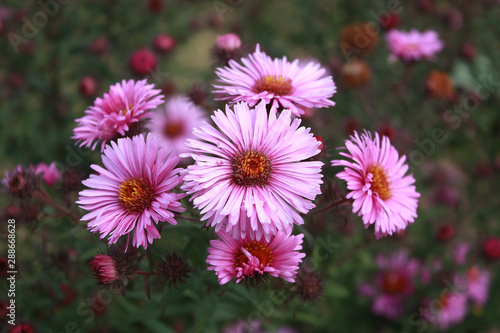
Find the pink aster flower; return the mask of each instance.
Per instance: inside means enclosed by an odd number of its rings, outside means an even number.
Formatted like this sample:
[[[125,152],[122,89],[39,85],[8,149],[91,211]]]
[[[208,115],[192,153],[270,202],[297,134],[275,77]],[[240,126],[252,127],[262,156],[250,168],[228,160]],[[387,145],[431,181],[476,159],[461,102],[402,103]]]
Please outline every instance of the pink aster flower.
[[[416,61],[424,59],[433,59],[438,52],[442,50],[444,46],[443,42],[439,39],[438,35],[435,31],[429,30],[422,33],[414,29],[409,32],[405,32],[397,30],[391,30],[386,37],[389,49],[390,49],[392,58],[400,58],[407,62],[412,61]]]
[[[367,229],[369,225],[374,224],[376,237],[380,238],[402,230],[418,216],[416,211],[420,195],[416,190],[414,184],[415,180],[413,175],[405,175],[408,169],[404,155],[400,158],[395,148],[390,144],[390,140],[385,136],[381,139],[377,132],[374,139],[371,134],[366,132],[360,135],[356,132],[345,144],[348,151],[339,153],[348,159],[332,160],[332,165],[345,167],[344,171],[338,173],[336,177],[347,181],[347,187],[350,191],[346,197],[354,199],[353,206],[353,212],[361,216]]]
[[[94,105],[89,107],[82,118],[76,119],[78,125],[74,130],[74,134],[72,138],[77,140],[80,146],[90,147],[94,150],[98,141],[102,141],[101,151],[103,151],[106,143],[111,140],[126,136],[132,136],[140,133],[140,128],[139,121],[150,114],[148,110],[153,109],[163,103],[163,96],[159,95],[160,91],[153,89],[153,85],[148,85],[146,80],[136,81],[131,80],[127,81],[124,80],[110,87],[109,93],[105,93],[103,98],[96,98]]]
[[[422,309],[422,317],[431,323],[437,326],[440,330],[445,331],[451,326],[459,323],[463,321],[467,314],[467,294],[448,291],[444,291],[439,299],[430,303],[426,308]]]
[[[301,120],[295,118],[292,122],[290,110],[284,110],[278,117],[274,107],[268,116],[265,103],[261,102],[252,110],[244,103],[239,103],[234,106],[234,111],[226,106],[226,113],[217,110],[212,118],[219,130],[203,121],[193,132],[197,139],[188,139],[186,144],[191,150],[190,156],[195,160],[195,164],[188,167],[182,189],[193,195],[191,199],[203,215],[202,220],[207,220],[207,225],[214,226],[218,232],[225,224],[226,231],[232,234],[235,239],[244,238],[249,232],[252,238],[260,239],[263,234],[268,239],[280,230],[290,234],[293,224],[303,224],[303,219],[298,213],[306,213],[315,206],[312,202],[320,192],[322,161],[304,161],[319,153],[319,142],[307,128],[299,127]]]
[[[220,85],[214,85],[216,94],[222,94],[221,100],[230,100],[234,103],[243,101],[253,106],[262,100],[267,104],[271,104],[276,107],[280,106],[286,109],[290,109],[295,116],[301,116],[304,112],[304,108],[319,108],[332,106],[336,104],[329,99],[337,90],[331,76],[325,76],[325,71],[318,63],[310,62],[304,65],[295,60],[290,64],[285,56],[281,59],[272,59],[260,50],[259,44],[255,52],[246,58],[241,58],[242,65],[233,60],[229,60],[229,66],[217,69],[216,73],[219,78]]]
[[[263,238],[259,240],[253,240],[248,236],[238,240],[233,239],[230,234],[222,231],[217,233],[220,239],[210,241],[209,254],[206,261],[209,265],[208,270],[215,271],[221,286],[236,277],[236,284],[247,278],[258,278],[266,273],[271,276],[275,277],[279,277],[289,282],[295,282],[298,266],[305,254],[297,251],[302,249],[303,234],[289,236],[281,232],[279,232],[268,241]]]
[[[182,181],[178,175],[179,169],[174,169],[179,161],[179,157],[169,154],[168,150],[160,146],[151,134],[144,138],[143,134],[131,138],[123,138],[111,143],[104,151],[102,158],[104,168],[97,165],[90,166],[98,173],[91,176],[82,183],[89,188],[80,192],[77,204],[89,213],[82,217],[82,221],[89,221],[87,228],[93,232],[101,232],[101,239],[109,235],[109,244],[116,243],[119,238],[134,231],[133,240],[133,246],[137,247],[141,246],[145,247],[155,239],[160,238],[160,234],[153,223],[165,222],[175,225],[174,212],[181,212],[185,210],[179,201],[185,195],[171,192]]]
[[[488,299],[491,280],[491,275],[488,271],[480,269],[475,265],[467,270],[466,274],[467,284],[467,294],[476,306],[484,306]]]
[[[45,163],[42,162],[37,165],[35,169],[37,174],[41,174],[43,179],[47,185],[51,187],[59,180],[61,176],[61,172],[57,169],[55,162],[52,162],[49,166]]]
[[[417,276],[420,265],[416,259],[411,259],[406,252],[398,252],[390,256],[377,255],[375,259],[379,269],[375,279],[375,285],[373,286],[365,282],[361,284],[358,290],[363,296],[373,297],[372,311],[376,314],[391,319],[399,318],[404,312],[405,301],[414,293],[413,280]]]
[[[186,152],[185,140],[188,138],[194,138],[194,135],[192,134],[193,128],[203,121],[208,119],[202,109],[196,105],[188,98],[184,96],[175,96],[167,100],[165,105],[154,111],[151,116],[151,120],[148,126],[152,134],[158,137],[161,144],[170,147],[175,155]]]

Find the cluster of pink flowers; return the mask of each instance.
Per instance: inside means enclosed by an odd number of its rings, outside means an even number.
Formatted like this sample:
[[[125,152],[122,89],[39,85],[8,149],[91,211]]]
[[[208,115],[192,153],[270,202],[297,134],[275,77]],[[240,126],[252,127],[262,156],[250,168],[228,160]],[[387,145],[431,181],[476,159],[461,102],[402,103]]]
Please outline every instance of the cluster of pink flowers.
[[[233,279],[237,282],[267,275],[293,282],[304,254],[300,253],[303,235],[293,235],[293,227],[304,223],[303,215],[315,207],[314,200],[321,192],[323,162],[312,158],[319,153],[322,143],[309,129],[302,126],[300,117],[306,109],[334,106],[331,98],[336,91],[334,81],[317,62],[300,63],[298,59],[290,63],[286,58],[272,59],[257,46],[256,51],[239,62],[230,59],[228,66],[215,70],[219,78],[214,91],[220,99],[230,101],[224,111],[218,109],[211,117],[213,125],[209,123],[204,110],[184,96],[173,96],[162,106],[163,96],[145,81],[123,81],[111,87],[109,92],[95,102],[77,122],[73,137],[79,144],[94,149],[100,141],[104,167],[92,165],[96,173],[82,183],[89,188],[80,192],[78,204],[89,213],[82,217],[90,231],[99,233],[113,244],[125,234],[134,247],[146,247],[161,236],[157,225],[164,222],[176,225],[176,214],[184,211],[180,201],[187,194],[208,226],[213,228],[219,239],[211,241],[207,261],[210,270],[215,271],[221,285]],[[360,135],[356,133],[346,143],[347,153],[340,153],[345,159],[332,160],[332,165],[345,167],[336,177],[346,180],[349,193],[346,199],[353,199],[353,211],[362,215],[365,226],[374,225],[377,238],[399,232],[415,220],[419,194],[415,190],[413,175],[406,175],[408,167],[387,138],[365,132]],[[232,34],[218,38],[218,45],[240,48],[241,43]],[[177,168],[180,158],[191,157],[195,162],[185,168]]]

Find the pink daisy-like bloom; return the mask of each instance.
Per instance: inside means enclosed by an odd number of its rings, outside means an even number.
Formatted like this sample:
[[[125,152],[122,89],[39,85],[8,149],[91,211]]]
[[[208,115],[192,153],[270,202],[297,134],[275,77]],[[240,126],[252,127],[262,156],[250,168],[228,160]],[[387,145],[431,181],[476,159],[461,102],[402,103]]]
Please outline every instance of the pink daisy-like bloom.
[[[189,138],[194,138],[192,131],[195,126],[208,119],[203,109],[193,103],[188,97],[182,96],[174,96],[167,100],[165,105],[154,111],[151,115],[151,120],[148,126],[152,134],[158,137],[161,144],[170,147],[175,154],[183,153],[187,151],[185,144],[185,140]]]
[[[422,33],[414,29],[409,32],[407,32],[396,30],[392,30],[388,32],[386,38],[391,54],[391,58],[400,58],[407,62],[425,59],[433,59],[438,52],[442,50],[444,46],[443,42],[439,39],[438,35],[435,31],[429,30]]]
[[[74,130],[73,140],[74,138],[80,146],[90,147],[93,151],[99,141],[102,141],[101,151],[103,151],[107,142],[125,136],[132,136],[140,133],[140,126],[139,121],[149,115],[148,111],[163,103],[163,95],[159,95],[160,91],[153,89],[154,85],[148,85],[146,80],[138,81],[131,80],[127,81],[124,80],[110,87],[109,93],[105,93],[103,98],[96,98],[94,105],[89,107],[82,118],[76,119],[78,125]]]
[[[421,310],[421,314],[424,319],[438,327],[441,331],[445,331],[450,327],[463,321],[467,314],[467,298],[466,294],[447,291],[444,291],[438,300],[430,303],[429,306]]]
[[[414,185],[415,180],[413,175],[405,175],[409,167],[405,162],[406,156],[400,156],[387,137],[380,138],[377,132],[373,138],[370,132],[366,132],[360,135],[356,131],[345,144],[348,152],[340,152],[341,155],[351,160],[344,159],[331,161],[333,166],[341,166],[345,167],[344,171],[337,173],[337,177],[346,181],[349,192],[346,198],[353,199],[353,212],[362,217],[366,229],[369,225],[374,224],[377,239],[405,229],[409,223],[412,223],[417,216],[417,208],[419,195]]]
[[[304,115],[304,108],[319,108],[332,106],[336,104],[329,99],[336,91],[336,87],[331,76],[325,76],[325,69],[320,67],[318,63],[310,62],[302,66],[297,59],[290,63],[286,57],[272,59],[260,50],[259,44],[255,52],[247,57],[241,59],[242,65],[233,60],[229,60],[229,66],[216,69],[219,84],[215,84],[214,94],[221,94],[220,100],[230,100],[234,103],[243,101],[252,106],[263,100],[267,104],[288,109],[296,116]]]
[[[476,265],[467,270],[466,274],[467,284],[467,294],[474,304],[481,307],[485,305],[488,299],[489,295],[489,291],[491,280],[491,275],[488,271],[479,269]]]
[[[42,162],[36,165],[35,171],[37,174],[41,174],[43,179],[47,185],[51,187],[59,180],[61,176],[61,172],[57,169],[55,162],[52,162],[49,166],[45,163]]]
[[[233,235],[235,239],[244,238],[249,232],[253,239],[264,236],[268,239],[280,230],[290,234],[293,224],[303,224],[303,219],[299,213],[306,213],[315,206],[312,202],[320,192],[322,161],[304,161],[321,152],[318,148],[320,144],[308,128],[300,127],[301,119],[292,120],[290,110],[284,110],[277,118],[277,111],[273,108],[268,116],[265,103],[261,102],[252,110],[244,103],[239,103],[234,106],[234,112],[228,106],[225,113],[219,110],[211,117],[219,130],[203,121],[193,132],[197,138],[185,141],[191,152],[185,155],[194,158],[195,164],[187,167],[182,189],[192,195],[191,199],[203,215],[202,220],[208,220],[206,225],[213,226],[217,232],[225,225],[225,230]]]
[[[264,238],[257,240],[253,240],[248,236],[242,239],[236,240],[229,234],[223,231],[217,233],[220,239],[210,241],[209,254],[206,261],[209,265],[208,270],[215,271],[221,286],[236,277],[236,284],[247,278],[257,278],[266,273],[271,276],[281,278],[289,282],[295,282],[295,278],[297,274],[298,266],[305,254],[297,251],[302,249],[303,234],[289,236],[281,232],[279,232],[268,241]]]
[[[399,252],[389,256],[378,255],[375,259],[379,269],[375,279],[375,286],[371,287],[366,283],[361,284],[359,290],[364,296],[373,297],[372,311],[376,314],[391,319],[399,318],[404,312],[405,301],[414,293],[413,281],[418,272],[420,265],[416,259],[409,258],[407,252]]]
[[[173,212],[181,212],[185,210],[178,201],[186,195],[170,192],[181,183],[181,178],[178,174],[181,169],[174,169],[179,161],[179,157],[172,155],[166,148],[160,147],[156,139],[150,134],[145,139],[142,134],[131,138],[125,138],[119,139],[107,146],[102,156],[104,168],[95,164],[90,166],[98,173],[81,182],[90,189],[81,190],[77,203],[83,209],[89,212],[80,220],[88,222],[87,228],[91,231],[101,233],[101,239],[109,235],[109,244],[116,243],[119,238],[134,231],[132,246],[147,248],[148,243],[152,243],[154,239],[160,238],[160,234],[154,224],[165,221],[173,225],[177,224]]]

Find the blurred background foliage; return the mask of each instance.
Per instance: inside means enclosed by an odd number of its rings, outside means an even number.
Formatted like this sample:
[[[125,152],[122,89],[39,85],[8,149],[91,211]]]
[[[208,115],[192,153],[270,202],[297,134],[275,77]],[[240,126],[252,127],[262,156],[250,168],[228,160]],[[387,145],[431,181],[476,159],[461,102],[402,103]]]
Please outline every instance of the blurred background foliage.
[[[369,300],[357,294],[357,284],[372,279],[375,270],[374,255],[405,249],[428,266],[436,259],[443,261],[443,275],[465,270],[453,262],[452,250],[458,243],[467,242],[472,246],[465,265],[478,264],[494,272],[489,301],[483,309],[470,310],[465,322],[449,330],[453,332],[499,332],[500,307],[498,263],[484,260],[480,246],[488,236],[500,236],[499,214],[500,134],[499,95],[500,5],[494,1],[370,1],[352,0],[310,1],[192,0],[136,1],[114,0],[59,1],[53,15],[23,42],[14,47],[10,32],[22,37],[27,20],[32,21],[44,1],[4,1],[0,6],[0,60],[0,168],[8,170],[16,166],[56,161],[60,167],[77,168],[85,178],[91,163],[100,163],[100,153],[76,148],[71,137],[76,118],[114,83],[129,78],[141,79],[128,68],[132,52],[146,47],[158,55],[157,69],[144,77],[167,93],[187,94],[195,84],[209,91],[214,79],[215,59],[212,52],[216,36],[235,31],[244,42],[244,50],[251,52],[257,42],[270,56],[319,60],[331,73],[338,87],[333,108],[317,110],[303,121],[326,142],[320,157],[324,162],[324,192],[316,201],[321,209],[334,199],[338,188],[329,161],[338,156],[336,149],[354,128],[391,134],[394,146],[409,157],[421,196],[418,220],[403,234],[375,242],[370,231],[364,231],[360,218],[349,213],[349,207],[306,216],[306,224],[296,230],[306,234],[304,248],[310,264],[324,277],[324,292],[318,302],[305,303],[294,295],[293,285],[274,280],[258,289],[232,284],[219,286],[214,273],[206,271],[206,249],[212,236],[199,222],[183,221],[176,227],[164,227],[161,240],[156,241],[140,264],[145,271],[167,251],[182,252],[194,270],[185,284],[176,288],[151,277],[151,300],[146,295],[143,276],[128,283],[126,297],[95,285],[88,262],[99,251],[106,253],[106,243],[68,218],[52,218],[54,211],[45,207],[42,220],[32,223],[19,222],[17,228],[17,257],[19,268],[16,299],[18,321],[30,323],[37,332],[217,332],[238,319],[259,318],[267,331],[274,331],[286,324],[302,332],[415,332],[434,331],[411,320],[411,313],[418,313],[421,297],[437,298],[441,289],[438,275],[430,285],[417,284],[418,292],[408,305],[408,314],[393,322],[371,314]],[[436,29],[446,46],[435,60],[413,64],[411,71],[402,62],[390,62],[379,21],[381,12],[396,8],[402,29]],[[345,25],[361,21],[373,22],[379,29],[379,42],[371,54],[365,56],[372,73],[368,86],[349,90],[338,74],[347,59],[341,48],[340,31]],[[432,69],[448,72],[456,88],[451,100],[429,98],[424,82]],[[471,101],[481,86],[488,94],[466,113],[452,113],[452,121],[444,119],[446,112],[457,112],[464,98]],[[176,45],[167,53],[154,52],[153,39],[160,33],[175,37]],[[436,235],[443,225],[453,226],[453,238],[441,242]],[[82,85],[82,79],[89,75],[98,87],[89,94]],[[207,113],[224,106],[209,95],[206,101]],[[433,138],[435,129],[443,129],[446,138],[437,143]],[[464,54],[464,43],[472,44],[474,55]],[[189,208],[186,214],[196,220],[198,213]],[[3,210],[9,205],[8,197],[1,196]],[[64,200],[75,200],[77,191],[73,191]],[[2,299],[7,284],[2,283]],[[0,250],[6,251],[3,238]]]

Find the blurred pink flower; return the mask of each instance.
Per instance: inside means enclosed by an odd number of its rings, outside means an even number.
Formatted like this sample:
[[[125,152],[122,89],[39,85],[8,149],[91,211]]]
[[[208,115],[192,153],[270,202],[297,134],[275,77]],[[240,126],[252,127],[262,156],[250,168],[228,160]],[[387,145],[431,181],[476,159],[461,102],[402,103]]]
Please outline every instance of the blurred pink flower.
[[[262,324],[260,320],[256,318],[252,319],[245,320],[241,319],[229,325],[224,328],[223,333],[265,333],[262,328],[261,325]]]
[[[221,50],[228,51],[232,51],[241,47],[241,41],[240,37],[236,34],[232,33],[228,33],[228,34],[221,35],[216,38],[216,47]]]
[[[366,229],[369,225],[374,224],[377,239],[405,229],[409,223],[412,223],[417,216],[417,209],[419,194],[416,190],[414,184],[415,180],[412,175],[405,176],[409,166],[405,163],[406,156],[399,157],[398,153],[387,137],[380,138],[377,132],[373,139],[371,133],[365,131],[361,136],[356,132],[345,143],[348,152],[340,152],[347,159],[331,160],[332,166],[341,166],[345,167],[344,171],[338,173],[336,177],[347,181],[348,194],[347,199],[353,198],[353,212],[362,217]]]
[[[294,116],[301,116],[304,112],[303,108],[319,108],[332,106],[336,104],[329,99],[337,90],[331,76],[325,76],[325,71],[318,63],[310,62],[304,65],[299,64],[298,59],[289,64],[286,57],[272,59],[260,50],[259,44],[255,52],[246,58],[241,58],[242,65],[233,60],[229,60],[229,66],[216,69],[219,84],[215,84],[213,94],[220,94],[220,100],[231,100],[232,103],[245,102],[252,106],[264,100],[266,104],[291,110]]]
[[[196,105],[188,98],[184,96],[174,96],[167,100],[165,105],[155,110],[151,115],[148,127],[153,135],[157,136],[161,144],[168,147],[177,155],[187,151],[185,144],[186,139],[190,138],[194,138],[193,129],[203,121],[209,120],[203,109]]]
[[[320,192],[322,161],[305,161],[320,152],[318,148],[320,144],[308,128],[300,127],[301,119],[292,120],[290,110],[285,110],[278,117],[275,109],[271,110],[269,116],[265,103],[261,102],[252,110],[244,103],[239,103],[234,106],[234,111],[226,106],[226,114],[218,109],[211,118],[220,129],[217,129],[203,121],[193,132],[197,139],[187,139],[187,145],[192,153],[183,156],[191,156],[196,162],[187,168],[182,189],[190,195],[195,207],[200,209],[204,220],[217,231],[224,229],[236,239],[243,238],[249,234],[252,239],[259,239],[263,234],[268,240],[279,231],[290,234],[293,224],[303,224],[304,220],[299,213],[306,213],[315,206],[312,202]]]
[[[488,271],[480,269],[475,265],[467,270],[466,274],[467,284],[467,293],[469,297],[473,302],[477,306],[484,306],[488,299],[489,295],[489,291],[491,280],[491,275]]]
[[[470,245],[467,243],[463,242],[456,245],[453,250],[453,254],[454,260],[457,265],[462,265],[466,262],[466,257],[470,249]]]
[[[157,59],[155,54],[148,49],[144,48],[136,51],[130,56],[129,64],[132,71],[139,75],[143,76],[149,74],[156,69],[157,65]]]
[[[52,162],[49,166],[45,163],[41,162],[37,165],[35,170],[36,174],[41,174],[43,179],[48,186],[51,187],[59,180],[61,176],[61,172],[57,169],[55,162]]]
[[[365,282],[361,290],[358,286],[358,291],[362,291],[364,296],[373,297],[372,311],[376,314],[391,319],[399,318],[405,311],[404,305],[405,301],[414,293],[413,280],[417,275],[420,266],[418,260],[409,258],[406,252],[401,251],[389,256],[377,255],[375,259],[379,269],[375,279],[375,285],[373,286]],[[372,287],[370,291],[369,286]]]
[[[439,300],[431,302],[427,307],[421,310],[421,314],[424,319],[437,326],[440,330],[445,331],[451,326],[459,323],[463,321],[467,314],[467,296],[463,293],[457,293],[449,291],[444,291]]]
[[[435,31],[429,30],[422,33],[414,29],[409,32],[400,31],[395,29],[388,32],[386,37],[392,58],[400,58],[407,62],[412,61],[416,61],[424,59],[433,59],[438,52],[442,50],[444,46],[443,42],[439,39],[438,35]]]
[[[126,136],[133,126],[138,125],[139,121],[149,115],[149,110],[154,108],[163,103],[163,95],[159,95],[160,91],[153,89],[153,85],[147,85],[146,80],[138,81],[131,80],[127,81],[125,80],[110,87],[109,93],[105,93],[103,98],[97,98],[92,106],[87,109],[84,116],[75,121],[79,124],[74,130],[74,134],[72,138],[77,140],[80,146],[90,147],[94,150],[98,142],[102,139],[101,151],[103,151],[106,143],[111,140]]]
[[[87,228],[93,232],[101,232],[101,239],[109,235],[109,244],[116,243],[119,238],[134,231],[132,244],[136,247],[143,246],[144,248],[155,239],[160,238],[160,234],[153,223],[166,222],[177,225],[173,212],[181,212],[185,210],[179,201],[185,195],[171,192],[182,181],[178,175],[179,169],[174,169],[179,161],[179,157],[170,154],[169,150],[160,146],[154,137],[149,134],[146,139],[142,134],[131,138],[123,138],[107,146],[102,156],[102,160],[105,168],[95,165],[90,165],[98,174],[91,174],[89,178],[82,183],[90,189],[82,190],[79,194],[79,199],[76,203],[89,213],[82,217],[81,221],[89,221]]]
[[[206,260],[209,265],[208,270],[212,270],[216,272],[219,282],[222,285],[236,277],[236,284],[245,279],[258,277],[266,273],[274,277],[279,277],[289,282],[295,282],[295,278],[297,274],[298,266],[305,254],[297,251],[302,249],[303,234],[289,236],[281,232],[279,232],[268,241],[263,238],[259,240],[253,240],[248,236],[238,240],[233,239],[230,234],[221,231],[216,234],[221,238],[218,240],[210,240],[210,246],[208,249],[209,255]]]

